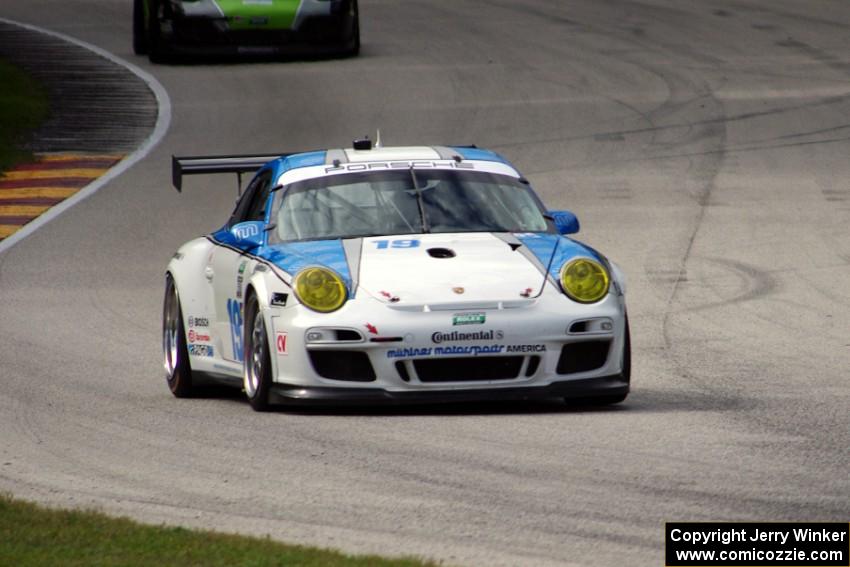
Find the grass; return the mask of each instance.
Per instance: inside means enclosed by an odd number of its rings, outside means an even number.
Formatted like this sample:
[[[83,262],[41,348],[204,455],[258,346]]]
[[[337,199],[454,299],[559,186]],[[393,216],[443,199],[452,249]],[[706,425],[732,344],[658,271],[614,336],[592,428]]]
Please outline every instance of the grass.
[[[7,170],[17,163],[31,159],[31,153],[22,148],[27,136],[47,118],[49,113],[49,103],[46,89],[37,81],[16,67],[4,60],[0,59],[0,172]]]
[[[283,544],[269,539],[252,538],[174,527],[144,525],[124,518],[115,519],[100,513],[89,511],[52,510],[27,502],[16,500],[7,495],[0,495],[0,564],[20,567],[54,565],[87,567],[92,566],[257,566],[424,567],[437,565],[411,558],[390,559],[373,556],[349,556],[335,551]]]

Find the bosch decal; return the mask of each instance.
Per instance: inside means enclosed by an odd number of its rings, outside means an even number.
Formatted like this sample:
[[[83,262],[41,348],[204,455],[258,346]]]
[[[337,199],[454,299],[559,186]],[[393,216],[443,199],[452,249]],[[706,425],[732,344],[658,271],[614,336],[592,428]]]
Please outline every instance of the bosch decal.
[[[198,317],[188,316],[188,327],[209,327],[209,322],[208,318],[204,317]]]
[[[431,336],[431,341],[436,344],[447,342],[472,341],[484,341],[501,340],[505,334],[500,330],[485,330],[487,331],[465,332],[454,331],[450,332],[434,332]]]

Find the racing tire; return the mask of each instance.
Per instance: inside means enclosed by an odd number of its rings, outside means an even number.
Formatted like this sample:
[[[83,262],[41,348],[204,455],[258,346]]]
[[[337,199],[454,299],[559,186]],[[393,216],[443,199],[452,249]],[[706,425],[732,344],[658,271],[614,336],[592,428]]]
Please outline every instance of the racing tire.
[[[182,310],[177,289],[172,277],[169,273],[166,277],[166,288],[163,311],[163,346],[164,364],[166,372],[166,380],[170,390],[175,397],[180,398],[191,397],[194,393],[192,372],[190,363],[182,314]]]
[[[361,45],[360,37],[359,10],[357,0],[352,0],[352,5],[350,19],[351,22],[350,27],[346,35],[346,45],[342,51],[342,56],[347,57],[354,57],[359,54]]]
[[[160,11],[162,4],[162,0],[148,0],[147,26],[146,35],[148,56],[151,62],[156,63],[163,63],[168,61],[170,51],[167,42],[163,37],[161,26]]]
[[[272,383],[272,377],[271,358],[267,331],[263,314],[259,307],[259,303],[255,294],[251,293],[248,298],[245,305],[244,348],[243,382],[246,396],[252,408],[256,411],[262,412],[270,410],[269,395]]]
[[[148,50],[147,35],[145,23],[145,13],[144,0],[134,0],[133,7],[133,50],[136,55],[148,55]]]
[[[628,397],[628,393],[606,396],[600,396],[585,398],[565,398],[565,402],[570,406],[604,406],[617,404],[622,402]],[[625,320],[625,336],[624,345],[622,353],[622,374],[626,382],[630,384],[631,367],[630,327],[627,314]]]

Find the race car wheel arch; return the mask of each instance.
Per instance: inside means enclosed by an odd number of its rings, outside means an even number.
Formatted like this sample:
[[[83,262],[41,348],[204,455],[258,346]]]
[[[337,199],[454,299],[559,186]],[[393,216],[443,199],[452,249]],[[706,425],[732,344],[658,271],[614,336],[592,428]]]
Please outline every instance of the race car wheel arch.
[[[146,55],[148,52],[148,46],[147,27],[145,21],[146,16],[145,11],[145,4],[144,0],[134,0],[133,7],[133,50],[136,55]]]
[[[243,367],[243,378],[245,393],[252,408],[256,411],[266,411],[270,408],[269,395],[272,383],[272,365],[265,319],[256,294],[250,287],[246,294],[244,336],[245,353]]]
[[[167,383],[172,394],[176,397],[181,398],[189,397],[194,393],[192,374],[187,345],[181,305],[178,290],[172,276],[169,272],[166,276],[166,287],[163,310],[163,352]]]

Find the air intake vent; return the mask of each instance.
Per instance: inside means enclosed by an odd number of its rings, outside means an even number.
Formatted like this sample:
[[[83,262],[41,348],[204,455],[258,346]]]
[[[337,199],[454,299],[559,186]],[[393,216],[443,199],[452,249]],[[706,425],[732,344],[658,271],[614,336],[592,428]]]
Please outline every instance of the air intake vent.
[[[591,341],[572,343],[564,345],[561,352],[556,371],[559,374],[570,374],[595,370],[603,366],[607,359],[610,346],[610,341]]]
[[[452,382],[498,380],[514,379],[518,377],[524,358],[520,356],[509,356],[505,357],[473,357],[434,359],[417,359],[413,361],[414,368],[418,377],[421,382]]]
[[[361,382],[370,382],[376,380],[376,375],[367,354],[362,352],[339,350],[309,350],[309,354],[311,362],[317,374],[324,378],[335,380]]]
[[[434,258],[443,259],[448,258],[452,258],[456,256],[455,252],[453,250],[445,248],[429,248],[427,251],[430,256]]]

